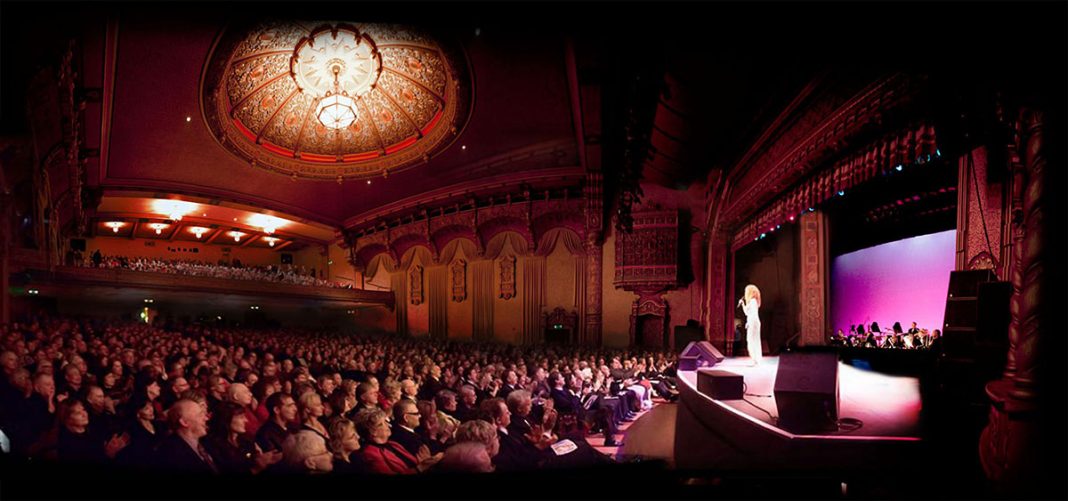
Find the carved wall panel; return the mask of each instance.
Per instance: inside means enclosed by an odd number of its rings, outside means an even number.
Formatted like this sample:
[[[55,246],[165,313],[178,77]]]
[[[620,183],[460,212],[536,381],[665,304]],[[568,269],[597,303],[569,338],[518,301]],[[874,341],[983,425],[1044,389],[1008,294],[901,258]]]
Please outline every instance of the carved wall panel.
[[[501,299],[508,300],[517,296],[516,287],[516,260],[515,256],[509,255],[501,258],[499,262],[500,272],[500,292],[499,296]]]
[[[630,233],[620,232],[618,237],[616,250],[614,284],[626,290],[666,290],[676,287],[678,283],[678,219],[678,211],[646,211],[633,214],[633,229]]]
[[[424,299],[423,278],[423,267],[420,265],[414,265],[409,273],[409,278],[410,300],[411,304],[417,306],[423,303]]]
[[[467,298],[466,281],[466,268],[467,262],[463,259],[458,259],[451,265],[452,281],[451,279],[452,289],[452,300],[455,302],[462,302]]]

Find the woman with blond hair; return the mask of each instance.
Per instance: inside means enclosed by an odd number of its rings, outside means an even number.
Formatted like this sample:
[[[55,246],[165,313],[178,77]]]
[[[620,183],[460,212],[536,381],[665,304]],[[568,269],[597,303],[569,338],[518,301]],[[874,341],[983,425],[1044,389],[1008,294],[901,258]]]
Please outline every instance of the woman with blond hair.
[[[759,365],[762,358],[762,349],[760,333],[761,327],[759,316],[759,309],[761,301],[761,295],[759,289],[754,285],[750,284],[745,287],[743,299],[739,299],[739,304],[746,316],[747,348],[754,365]]]

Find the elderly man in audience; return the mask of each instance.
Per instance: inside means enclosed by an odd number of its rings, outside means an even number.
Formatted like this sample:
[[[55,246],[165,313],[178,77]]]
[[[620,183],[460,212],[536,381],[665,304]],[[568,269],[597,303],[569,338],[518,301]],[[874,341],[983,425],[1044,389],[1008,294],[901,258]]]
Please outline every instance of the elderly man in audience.
[[[309,430],[300,430],[288,436],[283,444],[282,451],[282,462],[288,472],[311,474],[332,472],[334,468],[333,459],[333,454],[328,448],[322,435]]]
[[[250,389],[244,383],[235,383],[227,387],[226,400],[239,406],[246,417],[245,433],[246,437],[251,438],[255,436],[262,423],[256,413],[256,402]]]
[[[421,415],[414,401],[402,399],[393,405],[393,416],[391,428],[391,439],[400,444],[412,455],[416,455],[421,448],[425,447],[429,448],[427,441],[414,430],[420,425]]]
[[[169,428],[174,432],[159,445],[156,456],[162,468],[169,470],[196,473],[219,473],[214,459],[201,443],[201,439],[208,434],[208,416],[204,406],[192,400],[183,398],[177,401],[167,412]]]
[[[434,470],[445,473],[457,472],[464,473],[489,473],[495,470],[491,457],[484,444],[472,441],[460,442],[453,445],[446,450],[442,459]]]

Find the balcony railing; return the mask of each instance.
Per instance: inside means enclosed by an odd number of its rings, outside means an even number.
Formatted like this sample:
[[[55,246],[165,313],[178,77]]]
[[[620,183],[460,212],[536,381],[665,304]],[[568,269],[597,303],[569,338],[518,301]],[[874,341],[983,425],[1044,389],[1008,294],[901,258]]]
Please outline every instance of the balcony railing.
[[[394,299],[392,292],[309,286],[274,282],[182,275],[177,274],[134,271],[118,268],[96,268],[65,266],[57,266],[54,272],[42,270],[29,270],[34,282],[64,285],[104,286],[163,290],[254,295],[261,296],[382,304],[392,307]]]

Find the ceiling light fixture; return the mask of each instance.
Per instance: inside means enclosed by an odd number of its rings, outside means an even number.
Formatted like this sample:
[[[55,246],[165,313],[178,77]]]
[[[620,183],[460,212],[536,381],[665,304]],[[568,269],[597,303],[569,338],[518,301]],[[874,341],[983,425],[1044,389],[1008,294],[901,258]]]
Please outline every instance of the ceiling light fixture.
[[[321,124],[330,130],[340,130],[353,124],[358,118],[356,100],[374,88],[382,69],[382,59],[373,41],[366,35],[352,27],[342,25],[334,27],[325,26],[316,30],[297,44],[290,62],[291,73],[300,91],[309,94],[318,99],[315,115]]]
[[[106,226],[112,229],[114,233],[118,233],[120,228],[126,225],[125,224],[125,223],[117,221],[113,221],[105,223],[105,227]]]
[[[154,228],[156,235],[160,235],[163,229],[168,228],[166,227],[170,226],[164,223],[153,223],[149,225],[153,230]]]
[[[208,228],[200,227],[192,227],[188,230],[195,234],[196,238],[199,239],[208,231]]]
[[[245,233],[238,231],[234,230],[236,231],[232,231],[228,232],[228,235],[232,236],[234,238],[235,242],[240,242],[241,237],[245,235]]]

